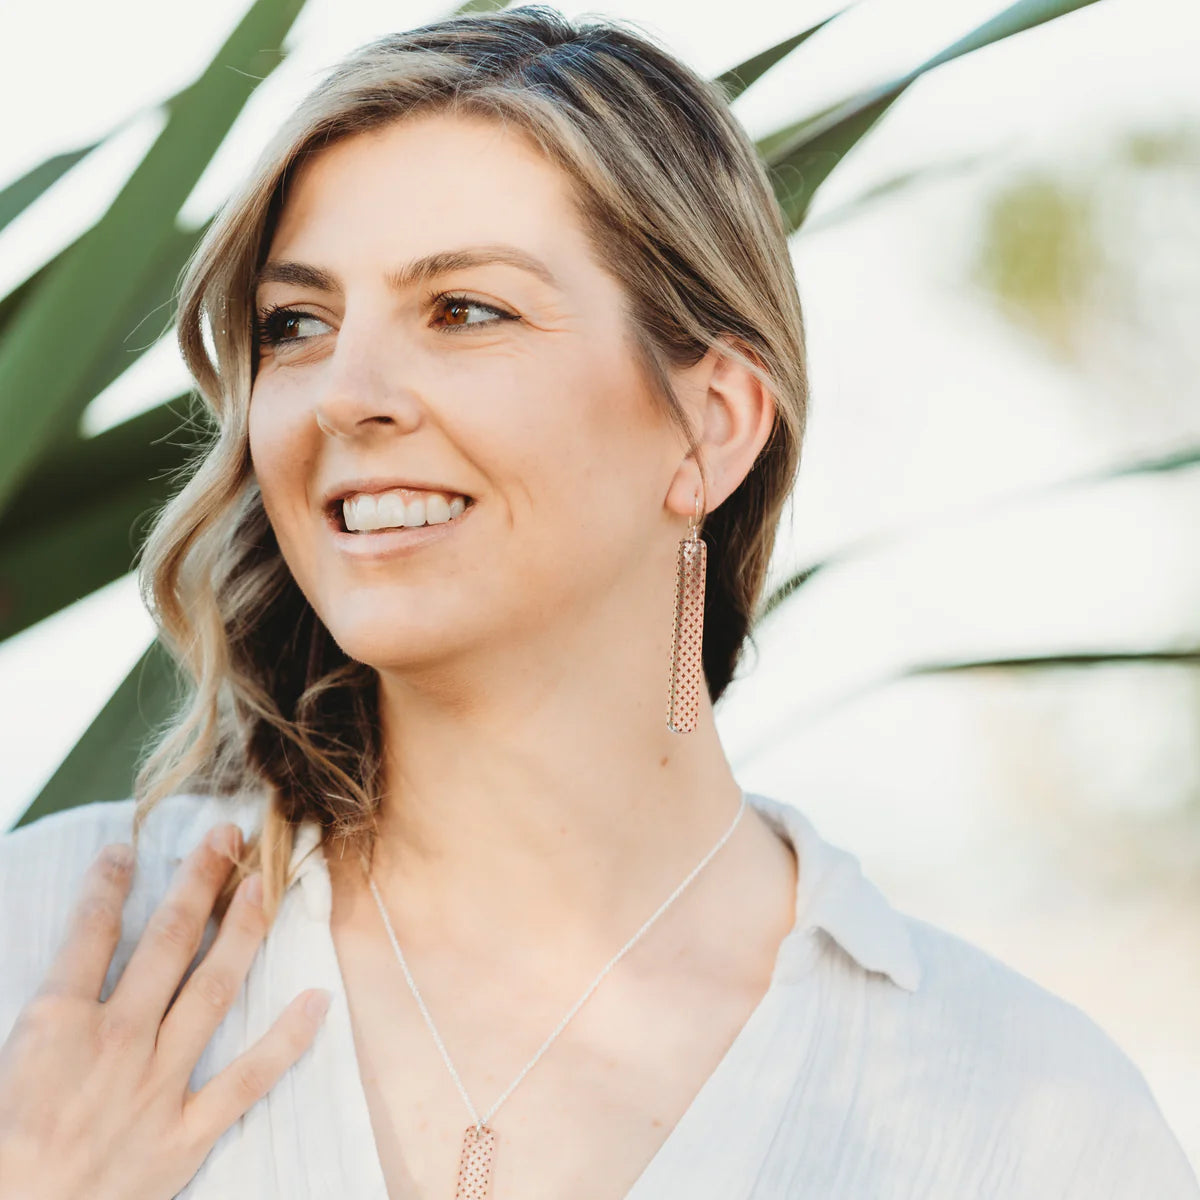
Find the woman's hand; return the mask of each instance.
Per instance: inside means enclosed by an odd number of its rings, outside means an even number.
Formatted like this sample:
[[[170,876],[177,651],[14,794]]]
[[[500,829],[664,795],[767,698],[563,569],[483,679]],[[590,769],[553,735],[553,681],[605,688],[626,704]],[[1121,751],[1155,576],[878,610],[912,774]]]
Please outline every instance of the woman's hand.
[[[297,995],[263,1037],[194,1094],[187,1085],[197,1060],[238,994],[266,929],[258,874],[242,881],[210,949],[181,990],[178,986],[200,943],[219,890],[227,878],[242,835],[236,824],[219,825],[181,864],[107,1002],[98,999],[120,936],[122,912],[132,873],[128,845],[107,845],[89,868],[64,941],[40,989],[21,1012],[0,1052],[0,1199],[19,1200],[168,1200],[183,1189],[220,1135],[268,1091],[311,1044],[327,1006],[327,993],[317,990]],[[10,912],[4,919],[20,921],[23,914]]]

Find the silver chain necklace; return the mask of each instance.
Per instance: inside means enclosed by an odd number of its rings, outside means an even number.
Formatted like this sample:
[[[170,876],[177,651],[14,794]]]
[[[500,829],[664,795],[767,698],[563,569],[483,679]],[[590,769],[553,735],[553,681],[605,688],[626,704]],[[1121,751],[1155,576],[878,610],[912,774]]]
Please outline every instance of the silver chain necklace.
[[[397,940],[385,906],[370,871],[365,873],[404,975],[438,1048],[473,1119],[465,1134],[460,1163],[456,1200],[484,1200],[488,1193],[496,1139],[495,1132],[486,1123],[550,1046],[612,968],[638,941],[693,880],[732,835],[746,808],[748,794],[743,790],[738,811],[726,832],[657,910],[609,961],[588,988],[505,1091],[481,1119],[465,1089],[413,978]]]

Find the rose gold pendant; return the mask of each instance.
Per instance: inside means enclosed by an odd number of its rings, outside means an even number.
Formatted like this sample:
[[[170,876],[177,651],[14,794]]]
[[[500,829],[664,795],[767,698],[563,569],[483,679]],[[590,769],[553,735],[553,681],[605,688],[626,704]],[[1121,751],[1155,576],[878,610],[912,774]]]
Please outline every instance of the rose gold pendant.
[[[667,727],[677,733],[692,732],[696,727],[699,708],[699,691],[703,666],[702,652],[705,602],[707,545],[694,527],[691,536],[678,544],[675,611],[667,710]]]
[[[462,1149],[455,1200],[486,1200],[490,1191],[496,1136],[495,1131],[485,1125],[478,1130],[474,1124],[466,1128]]]

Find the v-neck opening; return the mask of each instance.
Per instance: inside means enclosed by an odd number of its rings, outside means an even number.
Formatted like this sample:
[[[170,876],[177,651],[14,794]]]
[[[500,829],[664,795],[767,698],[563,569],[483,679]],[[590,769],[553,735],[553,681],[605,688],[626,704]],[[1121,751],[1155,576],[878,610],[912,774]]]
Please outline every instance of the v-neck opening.
[[[798,908],[796,921],[779,944],[769,985],[715,1066],[626,1193],[616,1200],[656,1200],[668,1181],[662,1177],[682,1164],[697,1172],[702,1150],[713,1145],[719,1127],[713,1111],[722,1088],[729,1082],[774,1006],[797,980],[797,969],[815,957],[816,946],[811,931],[803,928]],[[318,840],[312,856],[316,861],[302,882],[305,887],[320,887],[323,919],[315,920],[336,992],[324,1023],[325,1033],[337,1042],[330,1050],[342,1067],[339,1074],[351,1091],[348,1101],[354,1111],[346,1112],[347,1097],[339,1097],[338,1109],[343,1131],[348,1126],[366,1131],[360,1150],[370,1158],[371,1200],[389,1200],[386,1178],[360,1066],[344,975],[332,931],[332,893],[328,865]],[[755,1096],[755,1101],[767,1122],[773,1097]],[[693,1200],[731,1200],[727,1193],[701,1197],[690,1184],[688,1191]],[[786,828],[769,811],[764,814],[773,828],[786,839]],[[747,791],[747,808],[760,797]],[[671,1190],[678,1186],[678,1179],[672,1179]]]

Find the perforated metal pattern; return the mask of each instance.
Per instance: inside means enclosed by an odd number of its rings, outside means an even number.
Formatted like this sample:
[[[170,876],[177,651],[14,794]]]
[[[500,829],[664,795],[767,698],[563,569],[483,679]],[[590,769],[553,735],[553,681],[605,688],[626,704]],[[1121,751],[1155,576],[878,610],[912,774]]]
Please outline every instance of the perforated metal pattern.
[[[667,716],[667,725],[675,732],[692,732],[696,727],[699,705],[699,688],[702,675],[702,647],[707,547],[703,538],[687,539],[680,541],[677,564],[676,605]]]
[[[495,1132],[485,1125],[477,1132],[475,1125],[469,1125],[465,1132],[461,1155],[456,1195],[456,1200],[485,1200],[489,1196],[496,1137]]]

